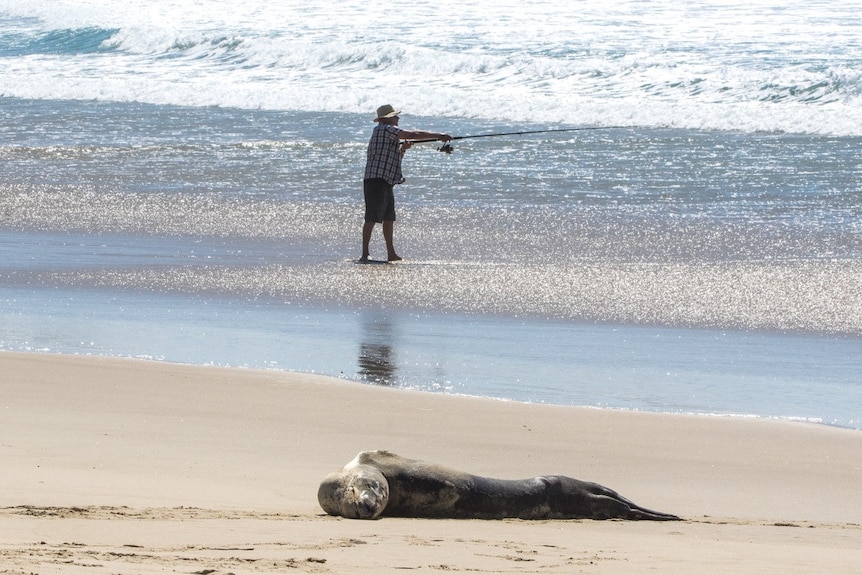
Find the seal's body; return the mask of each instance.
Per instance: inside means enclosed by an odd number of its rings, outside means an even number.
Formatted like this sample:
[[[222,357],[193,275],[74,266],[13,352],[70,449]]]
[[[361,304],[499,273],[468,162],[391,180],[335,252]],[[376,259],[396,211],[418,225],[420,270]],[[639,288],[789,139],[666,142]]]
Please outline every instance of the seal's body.
[[[407,459],[386,451],[363,451],[341,470],[326,477],[320,485],[318,499],[321,506],[328,514],[357,519],[372,519],[382,516],[434,518],[500,519],[505,518],[536,519],[592,519],[679,520],[677,516],[645,509],[624,498],[612,490],[597,484],[557,475],[520,480],[491,479],[449,469],[432,463]]]

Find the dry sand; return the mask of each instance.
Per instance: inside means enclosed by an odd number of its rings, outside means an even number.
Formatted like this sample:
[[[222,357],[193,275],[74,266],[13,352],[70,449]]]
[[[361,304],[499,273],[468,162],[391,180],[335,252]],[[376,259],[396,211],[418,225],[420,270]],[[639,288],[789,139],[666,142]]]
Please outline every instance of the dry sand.
[[[370,574],[417,572],[530,573],[858,573],[862,562],[862,432],[807,424],[737,418],[676,416],[523,404],[383,388],[294,373],[182,366],[155,362],[0,352],[0,574],[301,573]],[[599,482],[642,505],[685,517],[682,522],[568,521],[348,520],[324,516],[315,499],[319,481],[365,449],[383,449],[489,477],[522,478],[554,473]]]

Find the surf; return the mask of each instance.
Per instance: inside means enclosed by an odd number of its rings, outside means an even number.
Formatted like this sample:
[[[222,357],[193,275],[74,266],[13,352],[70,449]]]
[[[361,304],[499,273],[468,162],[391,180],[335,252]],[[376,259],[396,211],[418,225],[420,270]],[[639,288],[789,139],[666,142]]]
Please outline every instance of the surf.
[[[655,2],[617,2],[610,11],[604,2],[532,1],[528,5],[475,0],[448,11],[445,2],[420,2],[402,9],[402,19],[389,27],[403,40],[379,39],[375,21],[361,2],[340,2],[338,14],[321,14],[316,7],[211,1],[192,8],[169,0],[154,0],[150,8],[118,12],[96,2],[85,9],[72,2],[5,1],[0,8],[5,29],[0,34],[0,54],[6,69],[0,81],[0,94],[20,98],[101,100],[205,107],[362,113],[374,102],[391,100],[390,76],[399,78],[400,92],[413,115],[550,125],[629,125],[688,129],[862,136],[858,38],[862,31],[854,2],[790,2],[778,9],[769,2],[717,3],[706,0],[678,5]],[[510,21],[521,21],[519,41],[513,44],[506,33]],[[412,22],[425,22],[428,30],[448,30],[444,37],[417,32]]]

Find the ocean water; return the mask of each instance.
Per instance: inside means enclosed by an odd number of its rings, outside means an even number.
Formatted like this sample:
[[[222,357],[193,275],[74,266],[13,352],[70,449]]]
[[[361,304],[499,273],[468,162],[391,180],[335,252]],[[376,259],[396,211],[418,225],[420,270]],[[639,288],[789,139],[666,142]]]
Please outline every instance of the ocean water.
[[[385,18],[367,2],[297,2],[0,0],[0,349],[142,357],[175,362],[310,371],[369,383],[527,401],[668,412],[789,418],[862,429],[862,20],[862,2],[644,1],[413,2]],[[405,184],[397,188],[396,244],[405,261],[390,265],[358,265],[362,167],[375,108],[386,102],[403,110],[401,126],[475,137],[455,141],[452,155],[420,143],[404,158]],[[382,238],[374,236],[371,255],[383,256]],[[501,137],[495,133],[559,130]]]

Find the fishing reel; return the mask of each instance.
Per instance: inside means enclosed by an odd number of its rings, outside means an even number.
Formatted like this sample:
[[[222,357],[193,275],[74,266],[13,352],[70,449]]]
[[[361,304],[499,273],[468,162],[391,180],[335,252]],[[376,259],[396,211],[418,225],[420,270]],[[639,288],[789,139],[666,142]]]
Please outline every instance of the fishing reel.
[[[448,143],[446,143],[441,146],[437,148],[437,151],[442,152],[447,154],[451,154],[452,153],[454,149],[452,145]]]

